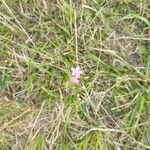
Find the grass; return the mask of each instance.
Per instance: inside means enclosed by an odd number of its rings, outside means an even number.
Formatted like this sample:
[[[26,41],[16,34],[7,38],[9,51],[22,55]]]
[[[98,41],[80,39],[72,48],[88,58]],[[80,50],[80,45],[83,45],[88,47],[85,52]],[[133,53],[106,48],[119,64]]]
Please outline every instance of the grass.
[[[67,0],[18,0],[0,0],[0,54],[1,58],[0,63],[0,150],[84,150],[145,150],[150,149],[150,115],[149,111],[150,107],[150,22],[150,4],[149,0],[108,0],[110,1],[98,0],[75,1]],[[70,69],[78,64],[84,70],[84,74],[79,85],[73,85],[70,81]]]

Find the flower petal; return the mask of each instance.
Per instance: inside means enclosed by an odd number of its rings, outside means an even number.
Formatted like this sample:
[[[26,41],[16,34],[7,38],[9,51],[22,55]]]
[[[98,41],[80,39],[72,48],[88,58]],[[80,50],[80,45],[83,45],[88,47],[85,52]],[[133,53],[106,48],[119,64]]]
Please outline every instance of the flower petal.
[[[79,84],[80,81],[78,81],[80,80],[74,77],[71,77],[71,82],[74,84]]]
[[[75,69],[77,70],[75,71],[77,71],[81,70],[80,66],[78,64]]]

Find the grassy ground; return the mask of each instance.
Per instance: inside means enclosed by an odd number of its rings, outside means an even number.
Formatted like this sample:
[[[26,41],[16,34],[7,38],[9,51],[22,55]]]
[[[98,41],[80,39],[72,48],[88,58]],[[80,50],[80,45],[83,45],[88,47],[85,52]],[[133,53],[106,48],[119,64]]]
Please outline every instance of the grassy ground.
[[[144,0],[54,0],[0,0],[0,106],[0,150],[101,150],[146,150],[150,149],[150,0]],[[80,85],[73,85],[70,80],[70,73],[71,67],[75,67],[78,64],[84,71]]]

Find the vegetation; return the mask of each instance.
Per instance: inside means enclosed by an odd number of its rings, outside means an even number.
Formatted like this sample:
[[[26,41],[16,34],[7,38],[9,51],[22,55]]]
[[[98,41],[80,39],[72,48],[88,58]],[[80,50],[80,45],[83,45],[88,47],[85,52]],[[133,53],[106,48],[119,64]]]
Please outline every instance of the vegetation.
[[[0,0],[0,106],[0,150],[101,150],[150,150],[150,54],[150,0]],[[73,84],[71,81],[71,68],[79,65],[84,71],[79,84]]]

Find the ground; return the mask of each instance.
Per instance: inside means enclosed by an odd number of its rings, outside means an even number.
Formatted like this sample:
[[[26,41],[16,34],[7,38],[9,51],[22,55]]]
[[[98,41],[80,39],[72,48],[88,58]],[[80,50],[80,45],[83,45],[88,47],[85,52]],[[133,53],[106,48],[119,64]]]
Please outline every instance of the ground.
[[[146,150],[150,149],[150,47],[150,0],[0,0],[0,106],[0,150],[104,150]],[[78,66],[85,72],[81,76],[79,85],[71,83],[71,68]]]

